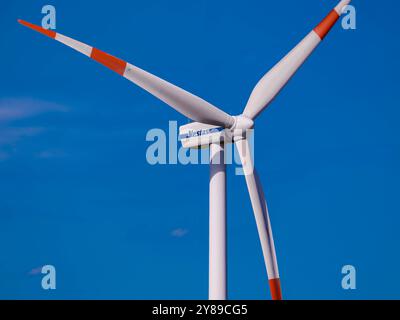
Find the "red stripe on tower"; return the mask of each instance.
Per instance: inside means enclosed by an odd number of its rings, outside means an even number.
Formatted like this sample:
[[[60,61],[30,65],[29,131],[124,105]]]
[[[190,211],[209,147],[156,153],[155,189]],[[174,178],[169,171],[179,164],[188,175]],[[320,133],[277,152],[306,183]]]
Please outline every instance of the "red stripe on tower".
[[[270,289],[272,298],[272,300],[282,300],[282,294],[281,290],[280,279],[278,278],[274,279],[270,279],[269,282]]]
[[[321,39],[322,41],[332,28],[339,18],[339,14],[334,10],[332,10],[326,17],[314,30]]]
[[[43,28],[28,22],[20,19],[18,19],[18,22],[23,25],[30,28],[47,36],[54,39],[56,36],[56,32],[55,32],[51,30],[45,29]]]
[[[91,54],[91,58],[109,68],[117,73],[121,75],[123,75],[125,71],[127,63],[124,61],[120,59],[106,53],[98,49],[94,48],[93,47]]]

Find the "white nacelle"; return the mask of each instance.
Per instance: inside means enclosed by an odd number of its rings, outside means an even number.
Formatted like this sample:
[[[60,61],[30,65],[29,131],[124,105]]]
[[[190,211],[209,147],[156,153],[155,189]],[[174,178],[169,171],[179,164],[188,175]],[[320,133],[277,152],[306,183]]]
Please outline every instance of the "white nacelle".
[[[208,147],[212,143],[231,143],[237,139],[241,139],[246,136],[247,130],[252,129],[254,124],[252,120],[242,115],[238,116],[234,116],[235,123],[231,128],[227,128],[196,122],[190,123],[179,128],[179,140],[181,141],[184,148],[195,148]]]
[[[223,142],[227,143],[229,139],[226,133],[226,129],[222,127],[205,124],[197,122],[193,122],[186,125],[179,127],[179,138],[184,148],[193,148],[208,147],[212,143],[218,143]]]

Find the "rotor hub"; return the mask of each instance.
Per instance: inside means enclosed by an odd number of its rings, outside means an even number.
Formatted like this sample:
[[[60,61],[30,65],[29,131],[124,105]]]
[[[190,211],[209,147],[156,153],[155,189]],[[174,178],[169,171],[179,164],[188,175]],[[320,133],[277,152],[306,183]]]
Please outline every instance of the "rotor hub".
[[[246,137],[246,133],[250,130],[254,128],[254,121],[251,119],[247,117],[242,114],[243,115],[234,116],[234,123],[232,127],[226,130],[227,134],[231,136],[232,140],[234,141],[238,139],[242,139]]]

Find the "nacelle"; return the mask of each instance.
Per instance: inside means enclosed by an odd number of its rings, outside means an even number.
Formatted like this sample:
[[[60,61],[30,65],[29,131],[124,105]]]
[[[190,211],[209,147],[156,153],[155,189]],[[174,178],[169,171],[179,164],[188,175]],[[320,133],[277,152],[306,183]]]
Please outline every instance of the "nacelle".
[[[226,144],[231,143],[237,139],[244,139],[248,133],[248,131],[252,129],[254,124],[252,120],[241,115],[239,116],[234,116],[235,121],[233,126],[230,128],[226,128],[202,123],[198,122],[194,122],[184,125],[179,128],[179,140],[181,141],[184,148],[195,148],[208,147],[212,143],[224,143]]]
[[[233,141],[229,136],[229,130],[222,127],[205,124],[198,122],[193,122],[186,125],[179,127],[179,138],[184,148],[195,148],[208,147],[212,143],[222,143],[220,142],[228,143]]]

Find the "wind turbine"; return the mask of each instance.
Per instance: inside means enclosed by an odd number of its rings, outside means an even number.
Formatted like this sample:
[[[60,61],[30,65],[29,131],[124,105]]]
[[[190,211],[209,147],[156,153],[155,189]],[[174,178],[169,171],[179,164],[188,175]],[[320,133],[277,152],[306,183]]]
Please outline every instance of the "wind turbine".
[[[180,127],[180,138],[184,147],[193,148],[210,146],[209,217],[209,300],[223,300],[227,298],[226,269],[226,168],[224,159],[225,143],[235,143],[241,160],[255,218],[267,271],[272,299],[277,300],[282,299],[280,280],[274,243],[268,211],[262,187],[255,169],[247,136],[247,132],[254,127],[254,120],[272,101],[321,42],[338,20],[344,9],[352,0],[342,0],[337,5],[310,33],[259,81],[253,90],[242,114],[235,116],[231,116],[215,106],[196,96],[164,80],[120,59],[81,42],[22,20],[18,20],[21,24],[58,41],[76,50],[107,67],[147,91],[173,108],[177,111],[195,122]]]

